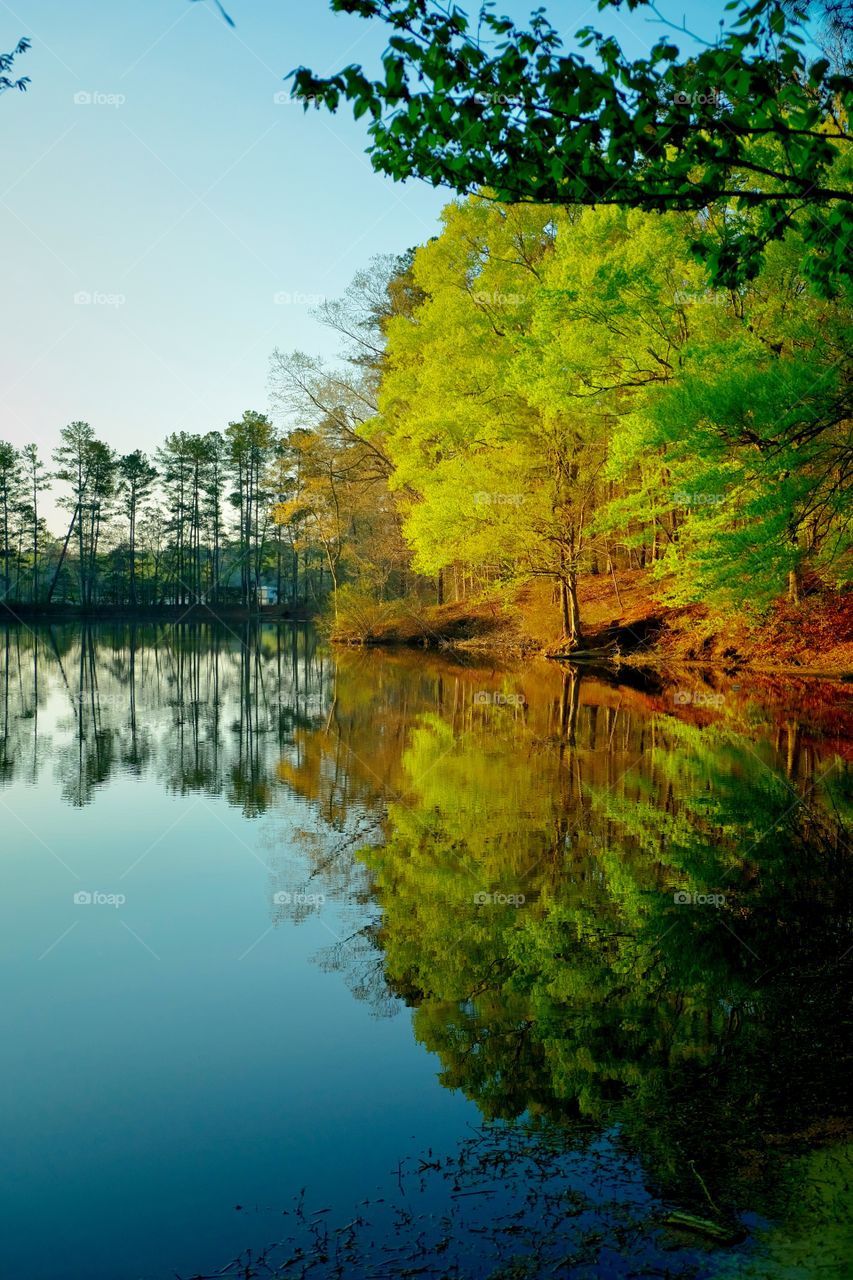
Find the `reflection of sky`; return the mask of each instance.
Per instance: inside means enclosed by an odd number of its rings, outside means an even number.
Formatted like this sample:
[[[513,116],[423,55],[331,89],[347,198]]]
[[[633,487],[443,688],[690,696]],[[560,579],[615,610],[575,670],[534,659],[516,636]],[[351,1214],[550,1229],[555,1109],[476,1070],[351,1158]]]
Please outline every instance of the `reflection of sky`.
[[[281,1209],[302,1186],[346,1214],[366,1181],[376,1183],[397,1163],[401,1143],[447,1141],[477,1109],[435,1085],[435,1065],[413,1040],[408,1016],[377,1020],[351,996],[340,973],[323,973],[311,958],[359,926],[353,912],[330,900],[301,924],[270,925],[272,886],[304,887],[280,868],[295,866],[293,831],[311,823],[305,802],[283,796],[273,818],[249,821],[218,797],[170,797],[155,780],[118,777],[85,808],[70,808],[54,785],[3,788],[2,923],[0,927],[0,969],[4,976],[4,1086],[0,1108],[5,1214],[0,1272],[42,1280],[187,1274],[209,1263],[220,1266],[246,1244],[279,1228]],[[126,895],[124,906],[74,905],[73,894],[81,890]],[[250,1225],[233,1208],[239,1203],[257,1213]]]

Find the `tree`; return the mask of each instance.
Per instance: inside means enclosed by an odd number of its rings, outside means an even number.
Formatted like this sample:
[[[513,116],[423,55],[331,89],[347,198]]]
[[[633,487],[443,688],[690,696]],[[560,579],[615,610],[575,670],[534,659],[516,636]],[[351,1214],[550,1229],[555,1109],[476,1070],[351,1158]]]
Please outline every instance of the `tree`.
[[[61,430],[61,445],[52,453],[57,469],[54,477],[71,485],[71,496],[61,500],[61,504],[71,510],[72,514],[62,550],[48,596],[49,603],[55,590],[73,532],[77,529],[79,589],[79,601],[81,605],[85,602],[84,547],[85,538],[83,512],[84,504],[88,497],[91,479],[92,451],[94,440],[94,432],[88,423],[76,421]]]
[[[97,438],[89,423],[77,421],[61,430],[61,443],[52,456],[57,466],[56,477],[71,486],[71,495],[62,500],[62,505],[71,510],[72,516],[48,596],[48,603],[52,599],[74,530],[77,534],[79,602],[82,607],[90,607],[95,603],[98,581],[98,552],[103,525],[110,512],[115,493],[118,460],[116,452]]]
[[[11,568],[13,551],[12,544],[12,522],[15,509],[21,498],[21,458],[14,446],[7,442],[0,442],[0,535],[2,539],[3,574],[2,592],[0,596],[3,600],[9,599],[12,582]]]
[[[341,459],[329,439],[317,433],[302,429],[291,433],[286,446],[291,456],[291,469],[294,477],[293,494],[287,501],[277,503],[272,516],[278,525],[301,527],[312,541],[321,548],[330,576],[333,607],[336,620],[342,560],[354,511],[353,503],[345,499],[345,479],[342,474]]]
[[[544,388],[539,371],[548,337],[536,334],[535,316],[548,292],[549,270],[559,236],[571,233],[567,213],[549,206],[502,206],[477,198],[448,207],[443,216],[444,232],[416,254],[412,274],[423,300],[410,316],[389,321],[387,363],[379,398],[380,412],[364,433],[380,432],[395,467],[391,485],[401,493],[406,536],[415,553],[414,568],[434,576],[461,564],[479,572],[485,581],[509,582],[530,577],[545,577],[558,584],[561,634],[571,648],[582,642],[576,580],[587,547],[595,486],[603,460],[603,417],[571,396],[576,382],[561,369],[554,386]]]
[[[802,580],[839,588],[849,582],[851,445],[849,388],[851,304],[846,286],[830,302],[806,290],[799,269],[804,244],[795,231],[769,247],[757,279],[728,291],[708,289],[706,272],[690,255],[696,220],[690,213],[653,214],[616,208],[574,209],[526,204],[507,207],[477,196],[444,210],[442,234],[416,252],[411,272],[420,297],[410,314],[389,318],[377,397],[379,412],[356,428],[392,462],[388,483],[397,494],[415,570],[425,574],[474,571],[479,584],[511,586],[541,576],[557,583],[563,638],[570,648],[582,644],[577,577],[620,554],[663,579],[660,594],[672,603],[703,602],[723,611],[764,610],[788,588],[794,600]],[[725,218],[724,206],[708,208],[706,222]]]
[[[223,504],[227,481],[227,444],[221,432],[211,431],[205,435],[205,467],[202,479],[202,515],[209,531],[210,561],[209,565],[208,586],[212,600],[216,603],[219,599],[223,532]]]
[[[265,537],[271,518],[271,496],[267,486],[267,470],[272,460],[275,442],[274,426],[266,416],[254,411],[246,411],[240,421],[230,423],[225,433],[228,446],[228,458],[234,487],[229,498],[238,512],[239,556],[243,605],[256,605],[262,570]]]
[[[171,557],[172,561],[173,599],[175,603],[186,603],[190,589],[187,582],[189,559],[188,513],[191,505],[190,487],[193,469],[192,446],[190,434],[182,431],[169,434],[156,455],[162,483],[167,496],[169,517],[168,530],[172,537]]]
[[[586,211],[561,259],[561,269],[543,319],[552,340],[544,347],[540,366],[553,381],[570,361],[583,363],[589,399],[604,401],[614,418],[607,475],[622,488],[597,515],[599,530],[641,529],[634,542],[652,532],[652,556],[664,598],[675,604],[702,601],[722,611],[763,610],[788,589],[796,600],[797,582],[810,576],[837,588],[849,582],[850,504],[853,452],[850,430],[851,292],[845,288],[831,304],[805,292],[798,267],[803,245],[794,233],[769,248],[757,279],[730,292],[709,291],[690,263],[688,215],[669,215],[650,221],[638,213]]]
[[[290,484],[278,486],[277,527],[293,532],[306,552],[312,542],[320,548],[333,582],[337,584],[344,550],[346,576],[358,579],[358,589],[376,599],[402,591],[411,557],[402,539],[400,513],[387,484],[394,468],[379,433],[364,434],[363,427],[378,410],[377,397],[385,346],[385,325],[395,311],[386,294],[390,286],[388,270],[396,270],[396,260],[388,259],[375,271],[358,276],[344,301],[327,304],[322,313],[323,321],[348,338],[344,367],[330,367],[299,352],[272,354],[273,403],[287,411],[294,426],[287,438],[281,465],[290,471]]]
[[[90,511],[89,520],[88,543],[86,551],[86,568],[84,578],[86,585],[84,603],[90,607],[95,603],[98,586],[98,555],[101,536],[105,522],[111,513],[111,505],[116,493],[118,457],[117,452],[100,440],[92,440],[88,452],[89,480],[89,502],[86,507]],[[81,576],[83,566],[81,561]]]
[[[39,599],[39,531],[40,527],[39,506],[39,494],[49,488],[49,477],[45,465],[40,458],[37,445],[31,442],[21,450],[21,459],[29,501],[29,509],[31,521],[31,545],[32,565],[31,598],[34,603]]]
[[[804,8],[768,0],[738,0],[737,11],[712,43],[689,35],[699,52],[683,53],[666,33],[645,58],[629,59],[614,38],[587,27],[576,33],[582,50],[593,50],[595,61],[565,50],[558,30],[541,7],[532,14],[526,29],[482,5],[475,25],[460,8],[415,0],[331,0],[331,9],[383,22],[390,33],[380,76],[373,79],[357,64],[323,77],[302,66],[292,73],[294,93],[305,105],[323,105],[333,111],[346,99],[357,117],[369,116],[370,155],[374,168],[397,179],[416,177],[466,194],[483,188],[501,201],[701,211],[714,201],[729,201],[732,210],[722,235],[696,234],[693,247],[708,261],[715,284],[732,285],[757,273],[765,247],[796,224],[803,236],[802,272],[826,293],[851,271],[850,117],[853,89],[848,63],[833,69],[829,57],[807,58]],[[647,7],[660,16],[652,0],[627,0],[631,11]],[[600,0],[599,8],[619,7],[622,0]]]
[[[121,457],[118,464],[119,476],[119,492],[121,496],[123,510],[128,522],[129,591],[129,600],[132,607],[137,605],[136,567],[137,524],[141,508],[151,494],[158,473],[141,450],[136,450]]]

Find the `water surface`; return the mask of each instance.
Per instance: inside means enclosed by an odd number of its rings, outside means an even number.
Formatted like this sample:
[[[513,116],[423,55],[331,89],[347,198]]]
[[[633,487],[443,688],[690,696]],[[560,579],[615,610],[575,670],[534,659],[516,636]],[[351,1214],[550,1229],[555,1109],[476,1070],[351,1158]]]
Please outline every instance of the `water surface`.
[[[622,679],[562,671],[544,661],[515,664],[414,653],[327,653],[309,628],[104,627],[11,628],[0,633],[0,781],[4,1043],[0,1133],[4,1178],[0,1276],[118,1280],[210,1273],[269,1244],[272,1273],[330,1275],[460,1274],[627,1274],[840,1276],[851,1244],[843,1203],[850,1170],[848,1091],[850,708],[839,688],[758,680]],[[665,1221],[675,1211],[727,1225],[727,1246]]]

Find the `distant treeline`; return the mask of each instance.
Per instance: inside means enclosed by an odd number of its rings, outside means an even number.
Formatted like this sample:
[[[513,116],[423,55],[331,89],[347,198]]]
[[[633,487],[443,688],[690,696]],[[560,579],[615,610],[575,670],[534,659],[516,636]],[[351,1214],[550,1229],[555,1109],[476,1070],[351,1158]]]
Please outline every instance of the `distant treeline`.
[[[307,536],[303,520],[275,521],[277,504],[291,497],[300,482],[295,448],[280,436],[265,415],[250,411],[223,432],[169,434],[152,459],[139,449],[122,455],[98,437],[88,422],[73,422],[64,428],[49,470],[33,443],[19,450],[0,441],[0,601],[9,607],[75,605],[90,612],[110,606],[145,609],[202,604],[254,607],[273,603],[315,609],[325,599],[331,578],[322,540]],[[42,513],[44,493],[59,486],[59,506],[68,512],[68,524],[61,534],[47,529]]]

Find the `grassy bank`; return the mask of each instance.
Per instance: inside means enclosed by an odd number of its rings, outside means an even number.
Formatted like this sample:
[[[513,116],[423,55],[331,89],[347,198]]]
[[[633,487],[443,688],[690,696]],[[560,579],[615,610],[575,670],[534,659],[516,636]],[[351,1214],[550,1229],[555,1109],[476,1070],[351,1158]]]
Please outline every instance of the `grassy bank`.
[[[614,575],[589,575],[578,584],[585,640],[575,656],[638,664],[689,665],[791,672],[848,678],[853,676],[853,600],[833,592],[811,592],[799,604],[780,603],[760,622],[743,615],[721,618],[699,604],[672,609],[660,603],[647,572],[635,569]],[[478,648],[555,656],[565,655],[557,622],[557,609],[550,584],[527,584],[508,599],[498,597],[428,606],[402,601],[341,614],[330,634],[338,644]]]

